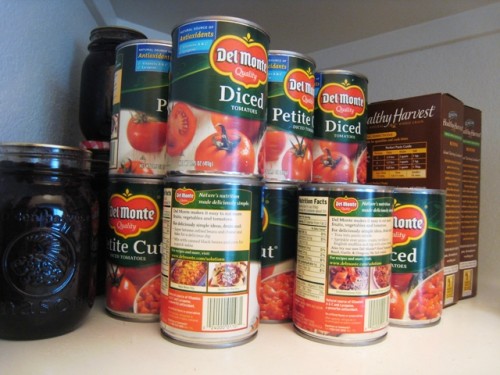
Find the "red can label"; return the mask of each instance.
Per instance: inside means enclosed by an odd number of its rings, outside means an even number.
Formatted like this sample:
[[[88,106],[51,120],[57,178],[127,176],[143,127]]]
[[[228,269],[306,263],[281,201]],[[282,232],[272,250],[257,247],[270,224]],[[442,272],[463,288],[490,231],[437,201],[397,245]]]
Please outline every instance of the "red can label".
[[[316,73],[316,102],[314,114],[314,132],[315,136],[313,150],[313,182],[333,182],[366,183],[366,164],[367,160],[366,143],[366,116],[367,100],[366,96],[367,82],[365,77],[346,71],[335,70]]]
[[[314,133],[313,115],[314,107],[314,73],[315,65],[313,61],[298,53],[283,51],[271,51],[269,55],[270,66],[269,71],[267,128],[259,154],[259,170],[267,181],[310,182],[312,177],[312,141]]]
[[[113,111],[110,150],[110,174],[117,175],[141,175],[164,176],[167,164],[166,155],[167,105],[171,51],[171,43],[148,40],[138,40],[124,43],[118,46],[116,59],[113,100]]]
[[[267,97],[268,65],[268,52],[269,37],[259,28],[246,21],[227,17],[218,19],[198,19],[184,24],[173,30],[172,81],[170,87],[170,96],[167,138],[168,171],[195,173],[211,172],[250,175],[258,174],[257,153],[265,127],[264,123]]]
[[[155,179],[138,182],[126,179],[110,181],[108,205],[107,266],[106,289],[106,309],[117,316],[137,320],[158,320],[159,312],[161,282],[160,278],[162,229],[161,220],[162,216],[161,211],[163,195],[163,187],[162,180]]]

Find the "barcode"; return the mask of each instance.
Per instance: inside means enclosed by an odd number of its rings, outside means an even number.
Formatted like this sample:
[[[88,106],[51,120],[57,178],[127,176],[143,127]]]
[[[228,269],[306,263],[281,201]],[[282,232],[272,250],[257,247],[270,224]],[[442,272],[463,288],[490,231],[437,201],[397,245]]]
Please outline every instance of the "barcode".
[[[379,329],[384,327],[388,324],[389,320],[389,311],[390,297],[391,296],[387,295],[380,298],[374,298],[366,300],[365,311],[365,331],[369,331]]]
[[[203,300],[203,316],[202,331],[223,331],[247,327],[247,295],[239,295],[241,296],[223,297],[205,297]]]

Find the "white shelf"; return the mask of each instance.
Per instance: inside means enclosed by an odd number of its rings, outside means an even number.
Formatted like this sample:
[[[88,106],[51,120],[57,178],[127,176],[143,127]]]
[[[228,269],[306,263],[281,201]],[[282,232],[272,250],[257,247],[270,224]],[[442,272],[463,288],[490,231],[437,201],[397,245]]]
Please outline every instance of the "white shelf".
[[[474,298],[461,301],[445,309],[440,324],[431,327],[421,328],[408,328],[390,327],[387,337],[382,341],[368,346],[340,346],[315,342],[304,338],[296,333],[291,323],[279,324],[261,324],[256,339],[243,345],[224,349],[197,349],[174,344],[162,337],[158,323],[139,323],[122,321],[111,317],[104,312],[104,302],[101,296],[83,325],[73,332],[56,338],[33,341],[10,341],[0,340],[0,374],[131,374],[330,374],[334,373],[355,374],[470,374],[475,373],[500,374],[500,299],[488,297],[496,295],[499,290],[488,290]]]

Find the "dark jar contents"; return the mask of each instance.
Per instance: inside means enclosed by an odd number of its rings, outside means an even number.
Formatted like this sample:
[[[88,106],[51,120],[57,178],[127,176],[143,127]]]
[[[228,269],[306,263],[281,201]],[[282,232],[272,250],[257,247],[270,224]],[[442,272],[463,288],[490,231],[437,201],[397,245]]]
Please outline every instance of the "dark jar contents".
[[[108,210],[108,201],[107,197],[109,180],[109,167],[110,151],[108,142],[82,141],[80,147],[89,151],[92,153],[91,166],[91,187],[97,199],[99,208],[99,217],[96,241],[93,248],[96,258],[96,295],[105,295],[106,266],[106,244],[107,246],[106,230],[108,223],[107,208]]]
[[[50,145],[24,144],[0,144],[0,338],[17,340],[38,339],[61,335],[75,329],[81,324],[93,305],[95,296],[95,266],[93,262],[92,245],[95,240],[98,207],[90,186],[90,152],[76,148]]]
[[[144,34],[138,31],[131,29],[119,27],[108,26],[93,29],[90,34],[90,42],[88,46],[89,53],[86,58],[83,64],[81,73],[79,119],[80,129],[87,140],[105,141],[109,142],[111,133],[112,102],[114,79],[114,72],[116,53],[116,47],[123,42],[130,40],[147,38]]]

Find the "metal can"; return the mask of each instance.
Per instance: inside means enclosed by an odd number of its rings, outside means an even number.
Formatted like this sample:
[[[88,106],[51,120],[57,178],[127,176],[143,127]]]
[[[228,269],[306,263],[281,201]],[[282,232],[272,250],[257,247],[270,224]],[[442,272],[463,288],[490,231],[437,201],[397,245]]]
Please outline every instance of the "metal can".
[[[294,300],[293,319],[297,332],[306,337],[320,342],[357,345],[376,342],[384,337],[387,333],[389,322],[389,303],[392,236],[392,222],[393,196],[391,188],[378,186],[343,184],[309,184],[299,188],[298,207],[298,231],[296,281]]]
[[[143,39],[130,41],[118,45],[116,52],[115,74],[113,96],[113,109],[110,148],[110,175],[141,175],[164,176],[167,169],[167,158],[166,153],[169,77],[172,47],[170,42],[158,40]]]
[[[266,183],[264,187],[264,211],[261,258],[261,279],[258,296],[260,308],[260,322],[280,322],[291,321],[292,315],[293,294],[295,279],[295,265],[297,246],[297,212],[298,186],[293,184],[275,183]]]
[[[440,321],[443,306],[444,278],[445,218],[445,191],[436,189],[406,188],[398,188],[394,190],[393,243],[391,289],[390,323],[394,325],[417,327],[432,325]]]
[[[135,321],[158,321],[160,312],[160,283],[162,228],[163,179],[153,178],[130,178],[118,176],[110,177],[108,200],[107,270],[106,281],[106,310],[114,316]]]
[[[191,19],[174,28],[173,33],[172,80],[170,88],[169,119],[167,139],[168,167],[169,172],[194,173],[211,173],[216,172],[240,175],[258,175],[257,153],[264,132],[267,101],[268,59],[269,36],[258,25],[242,19],[230,17],[215,16]]]
[[[167,176],[165,180],[163,219],[162,291],[160,325],[163,335],[175,343],[198,347],[227,347],[246,343],[256,336],[259,323],[259,307],[257,297],[258,280],[260,273],[260,258],[262,230],[262,182],[253,178],[239,178],[195,176]]]
[[[315,73],[315,90],[316,94],[314,118],[313,173],[312,182],[328,182],[366,183],[366,163],[367,159],[366,142],[367,100],[367,87],[368,81],[366,77],[360,74],[345,70],[326,70]]]
[[[294,52],[289,51],[271,50],[269,54],[269,73],[267,119],[267,126],[260,152],[263,156],[259,155],[259,160],[264,159],[262,173],[266,181],[310,182],[312,177],[312,148],[314,132],[313,116],[314,108],[314,82],[315,62],[307,56]]]

